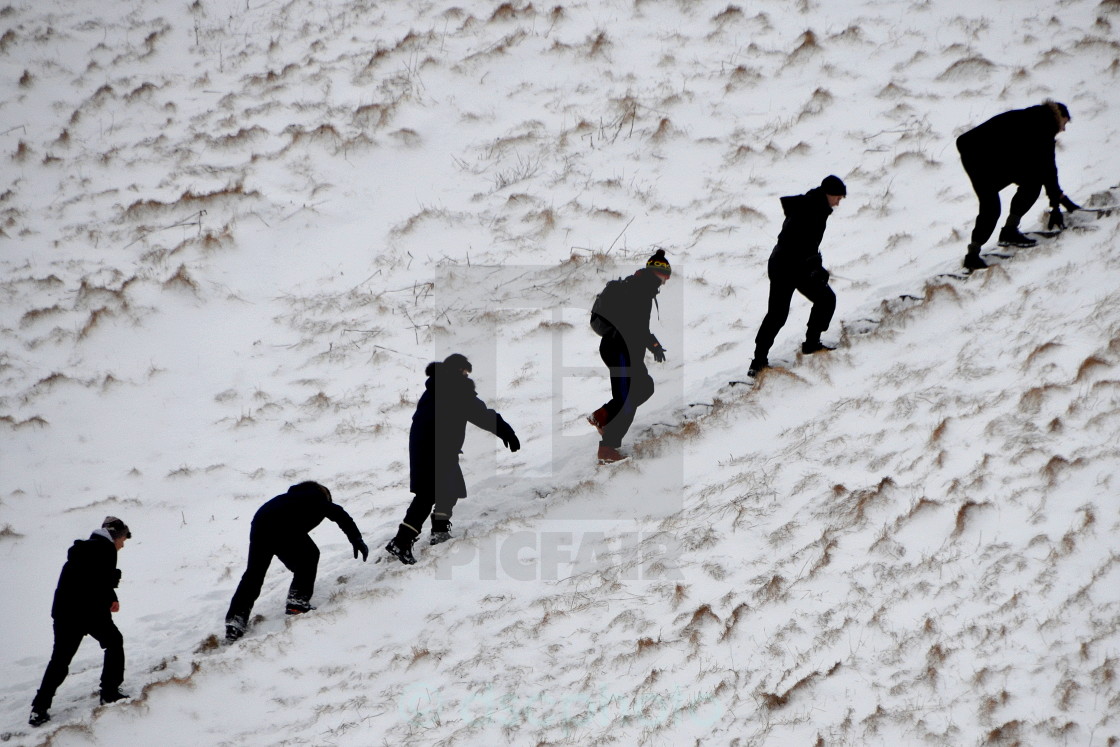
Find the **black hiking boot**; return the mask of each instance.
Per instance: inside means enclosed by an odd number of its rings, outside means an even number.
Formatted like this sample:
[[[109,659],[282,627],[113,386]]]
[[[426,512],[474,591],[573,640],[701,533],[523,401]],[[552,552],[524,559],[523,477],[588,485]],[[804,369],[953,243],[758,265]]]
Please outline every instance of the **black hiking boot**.
[[[100,704],[105,705],[131,698],[129,694],[123,692],[118,688],[114,689],[109,691],[102,690],[100,694]]]
[[[239,615],[235,615],[226,621],[226,641],[233,642],[240,639],[247,630],[247,622],[245,618]]]
[[[962,264],[964,268],[971,271],[976,270],[986,269],[988,266],[987,262],[980,257],[980,245],[968,244],[967,252]]]
[[[431,526],[430,545],[437,545],[447,541],[452,538],[451,532],[452,524],[450,520],[446,519],[433,519],[432,518]]]
[[[31,727],[38,727],[50,721],[51,717],[47,709],[32,708],[28,722]]]
[[[819,352],[825,352],[834,350],[835,347],[826,345],[818,339],[808,339],[802,343],[801,350],[802,353],[807,355]]]
[[[309,603],[309,601],[292,597],[289,597],[286,602],[285,615],[296,615],[304,613],[318,609]]]
[[[755,357],[750,363],[748,371],[748,376],[752,378],[757,377],[761,371],[769,367],[769,363],[767,358],[759,358]]]
[[[998,242],[1000,246],[1011,246],[1023,248],[1027,248],[1035,246],[1038,242],[1022,234],[1017,227],[1005,226],[1000,232]]]
[[[412,551],[412,547],[414,540],[407,540],[398,535],[386,545],[385,550],[405,565],[411,565],[417,563]]]

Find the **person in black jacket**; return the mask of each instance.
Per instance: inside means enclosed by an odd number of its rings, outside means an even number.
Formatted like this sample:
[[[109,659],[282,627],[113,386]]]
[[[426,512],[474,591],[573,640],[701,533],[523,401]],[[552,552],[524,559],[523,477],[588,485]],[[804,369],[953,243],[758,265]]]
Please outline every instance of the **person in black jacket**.
[[[467,357],[457,353],[448,356],[443,362],[430,362],[424,371],[427,377],[424,394],[419,399],[412,421],[409,442],[410,472],[410,490],[414,495],[396,535],[386,546],[385,550],[408,566],[416,563],[412,548],[427,518],[431,516],[430,544],[435,545],[450,539],[452,512],[458,500],[467,496],[465,481],[459,461],[468,422],[497,436],[512,453],[519,450],[520,442],[511,426],[477,396],[475,384],[469,377],[473,369]]]
[[[611,295],[610,303],[602,311],[601,340],[599,350],[601,358],[610,371],[612,398],[588,416],[588,421],[601,435],[597,458],[600,464],[609,464],[626,458],[618,450],[635,417],[637,408],[651,397],[655,391],[654,382],[645,364],[645,354],[648,349],[659,364],[666,360],[665,350],[650,329],[650,315],[661,286],[669,280],[672,270],[663,250],[658,249],[642,268],[629,277],[617,282],[618,286],[605,288],[600,298]]]
[[[54,644],[52,654],[41,683],[32,703],[30,725],[39,726],[50,720],[49,710],[57,689],[65,679],[71,662],[85,636],[92,636],[105,651],[100,683],[100,703],[106,704],[129,697],[120,691],[125,663],[122,635],[112,620],[112,613],[119,611],[119,602],[115,591],[122,575],[116,565],[118,551],[122,549],[131,532],[121,519],[111,516],[105,518],[100,529],[93,532],[87,540],[75,540],[69,551],[58,581],[51,612],[54,626]]]
[[[354,521],[340,505],[333,502],[329,489],[316,482],[308,481],[291,486],[286,493],[270,499],[255,514],[251,524],[247,567],[236,589],[225,618],[227,640],[234,641],[244,634],[254,604],[259,595],[273,557],[277,557],[293,574],[286,603],[286,615],[300,614],[315,609],[310,603],[314,588],[320,551],[308,533],[327,518],[338,525],[352,545],[355,560],[361,553],[363,562],[368,558],[368,549]]]
[[[963,164],[979,200],[979,210],[963,264],[966,269],[983,269],[988,265],[980,256],[981,246],[989,239],[997,224],[1001,211],[999,192],[1012,183],[1019,186],[1012,199],[1007,220],[999,235],[1000,245],[1028,247],[1038,243],[1019,232],[1020,220],[1036,202],[1041,190],[1045,188],[1051,208],[1049,229],[1064,228],[1061,206],[1072,212],[1080,207],[1063,194],[1059,184],[1055,155],[1055,139],[1071,119],[1065,104],[1047,100],[1041,105],[1005,112],[960,135],[956,142]]]
[[[835,294],[828,285],[829,273],[823,266],[823,259],[819,250],[828,218],[846,195],[846,186],[838,177],[831,175],[824,179],[819,187],[809,190],[806,194],[779,198],[786,217],[768,263],[770,286],[768,308],[755,340],[755,353],[747,374],[752,377],[768,366],[768,353],[778,333],[787,320],[794,290],[798,291],[812,302],[805,340],[802,345],[802,353],[809,354],[833,349],[820,341],[821,334],[829,327],[836,305]]]

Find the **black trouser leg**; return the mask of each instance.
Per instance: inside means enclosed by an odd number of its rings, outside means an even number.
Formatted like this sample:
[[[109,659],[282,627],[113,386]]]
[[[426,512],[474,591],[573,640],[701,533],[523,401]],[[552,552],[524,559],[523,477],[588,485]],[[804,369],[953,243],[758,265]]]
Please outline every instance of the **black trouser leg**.
[[[320,554],[318,547],[308,534],[296,534],[277,542],[276,557],[294,574],[289,590],[288,601],[309,604],[313,594]]]
[[[434,493],[416,493],[406,512],[401,528],[411,530],[413,539],[421,533],[424,523],[431,513],[435,504],[435,498]]]
[[[88,632],[100,645],[104,650],[104,659],[100,683],[102,693],[112,693],[117,691],[123,681],[125,662],[122,634],[109,616],[89,626]]]
[[[768,273],[770,285],[767,312],[756,336],[754,359],[765,361],[778,333],[787,321],[793,294],[796,287],[776,265],[773,255],[768,264]]]
[[[971,182],[979,202],[979,209],[970,240],[970,246],[980,247],[990,238],[996,227],[1001,211],[999,192],[1010,183],[989,173],[991,169],[977,163],[974,158],[962,156],[962,163]]]
[[[70,664],[79,647],[85,633],[81,627],[54,620],[54,642],[51,656],[38,691],[32,703],[32,709],[39,711],[47,711],[51,706],[55,693],[68,674]]]
[[[807,325],[807,340],[819,341],[821,333],[828,329],[836,308],[836,296],[826,281],[817,280],[810,277],[798,284],[797,290],[813,303]]]
[[[256,533],[251,531],[247,567],[232,598],[226,617],[227,623],[237,616],[247,622],[254,604],[260,594],[265,577],[273,556],[272,546]]]
[[[1017,230],[1021,219],[1033,206],[1040,195],[1042,187],[1041,183],[1026,183],[1018,186],[1009,206],[1009,215],[1005,226]]]
[[[654,383],[644,363],[644,350],[634,354],[620,339],[600,346],[601,358],[610,369],[612,393],[612,399],[604,406],[608,413],[608,422],[603,428],[601,444],[617,449],[631,426],[638,407],[649,399],[655,391]]]

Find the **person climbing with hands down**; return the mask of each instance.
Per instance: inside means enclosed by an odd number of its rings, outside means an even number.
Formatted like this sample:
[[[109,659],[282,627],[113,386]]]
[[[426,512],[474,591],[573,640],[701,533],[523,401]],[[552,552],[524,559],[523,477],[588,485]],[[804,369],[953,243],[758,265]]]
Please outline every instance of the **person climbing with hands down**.
[[[469,376],[473,369],[467,357],[457,353],[448,356],[444,361],[429,363],[425,370],[427,380],[413,417],[409,441],[410,471],[410,490],[414,495],[396,535],[385,547],[386,551],[406,565],[416,563],[412,548],[427,518],[431,516],[431,546],[451,539],[451,518],[457,501],[467,496],[465,481],[459,461],[468,422],[497,436],[512,453],[520,450],[520,442],[511,426],[477,396],[475,383]]]
[[[628,278],[609,281],[593,303],[590,323],[593,330],[602,337],[598,351],[610,374],[612,398],[588,416],[588,422],[599,432],[601,439],[598,449],[599,464],[609,464],[626,458],[619,450],[622,441],[632,424],[638,408],[653,395],[655,387],[645,363],[645,352],[650,350],[656,362],[665,363],[666,350],[650,330],[650,316],[661,286],[669,280],[672,270],[663,250],[658,249],[645,265]]]
[[[1036,202],[1041,190],[1045,187],[1051,210],[1048,223],[1048,229],[1063,229],[1065,225],[1061,210],[1074,211],[1081,208],[1063,193],[1059,184],[1055,153],[1056,136],[1064,130],[1071,118],[1068,108],[1061,103],[1048,100],[1040,105],[1002,113],[961,134],[956,141],[963,165],[979,201],[979,209],[963,263],[967,270],[985,269],[988,265],[980,255],[981,247],[992,235],[1001,214],[1000,191],[1012,184],[1019,185],[1010,203],[1007,221],[1000,231],[998,241],[1001,246],[1032,247],[1038,242],[1020,233],[1019,222]]]
[[[317,482],[308,481],[291,486],[287,492],[269,500],[258,509],[251,524],[247,567],[236,589],[225,618],[227,640],[234,641],[245,635],[253,605],[260,594],[265,577],[273,557],[277,557],[293,574],[285,609],[287,615],[301,614],[316,609],[309,603],[314,590],[320,551],[308,533],[326,519],[335,522],[351,542],[355,560],[360,554],[364,563],[368,556],[368,549],[354,521],[342,507],[333,501],[330,490]]]
[[[828,218],[847,193],[845,184],[837,176],[829,175],[816,187],[804,194],[779,198],[786,218],[768,262],[768,275],[770,282],[768,308],[755,339],[755,353],[747,374],[753,377],[769,366],[768,353],[777,335],[787,320],[794,291],[798,291],[812,302],[805,340],[801,348],[803,355],[834,349],[821,342],[821,334],[828,329],[836,306],[835,294],[828,284],[830,274],[824,267],[820,247]]]

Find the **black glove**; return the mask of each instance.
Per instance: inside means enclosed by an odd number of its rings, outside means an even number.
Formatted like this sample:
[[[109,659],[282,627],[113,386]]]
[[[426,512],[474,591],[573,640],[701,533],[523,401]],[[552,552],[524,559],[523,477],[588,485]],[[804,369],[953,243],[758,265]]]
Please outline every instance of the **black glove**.
[[[661,363],[665,362],[666,358],[665,349],[657,342],[651,349],[655,362]]]
[[[1075,203],[1067,196],[1063,194],[1061,198],[1060,203],[1067,211],[1071,212],[1082,209],[1081,207]]]
[[[352,546],[354,553],[354,557],[356,560],[360,552],[363,562],[366,562],[368,555],[368,547],[364,541],[360,538],[352,541]]]
[[[1060,230],[1065,229],[1065,223],[1060,208],[1053,208],[1050,214],[1048,224],[1048,229],[1053,230],[1056,228]]]
[[[829,271],[822,266],[814,270],[810,274],[810,279],[823,284],[828,282],[830,275]]]
[[[520,442],[511,426],[499,415],[497,421],[496,435],[511,452],[517,452],[520,448]]]

